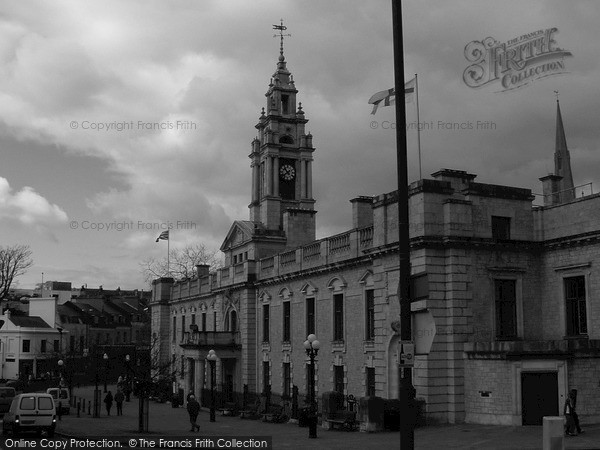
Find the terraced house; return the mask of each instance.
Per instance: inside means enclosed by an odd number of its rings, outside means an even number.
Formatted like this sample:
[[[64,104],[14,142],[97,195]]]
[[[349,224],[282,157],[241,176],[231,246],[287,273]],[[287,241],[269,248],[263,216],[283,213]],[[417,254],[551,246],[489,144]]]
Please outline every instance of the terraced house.
[[[560,413],[568,389],[579,390],[578,410],[581,418],[600,420],[600,194],[576,196],[560,111],[557,104],[557,129],[554,173],[541,178],[543,191],[538,207],[530,190],[475,182],[476,175],[464,171],[443,169],[410,185],[411,294],[417,355],[414,376],[417,397],[424,401],[426,418],[431,422],[473,422],[523,425],[541,423],[541,416]],[[177,281],[166,277],[154,281],[151,305],[152,332],[162,340],[155,350],[164,363],[173,365],[178,386],[199,396],[208,384],[207,352],[213,348],[218,356],[217,379],[223,392],[248,391],[288,394],[295,385],[302,395],[308,391],[309,369],[303,342],[313,332],[321,343],[315,369],[317,392],[338,391],[347,395],[398,398],[397,351],[399,337],[390,326],[398,317],[397,192],[350,200],[353,220],[350,231],[315,241],[315,201],[312,190],[313,137],[305,131],[307,120],[282,51],[266,94],[266,105],[256,127],[259,134],[250,147],[252,182],[249,220],[234,221],[224,240],[225,267],[211,274],[206,266],[199,266],[196,279]]]

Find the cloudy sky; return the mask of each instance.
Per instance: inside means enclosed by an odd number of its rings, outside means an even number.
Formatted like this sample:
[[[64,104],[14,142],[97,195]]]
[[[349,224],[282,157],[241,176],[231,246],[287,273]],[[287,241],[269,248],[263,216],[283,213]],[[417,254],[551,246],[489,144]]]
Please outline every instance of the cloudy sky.
[[[350,199],[358,195],[374,195],[395,190],[395,157],[394,108],[382,108],[373,116],[367,101],[373,93],[393,86],[393,54],[390,0],[264,1],[69,1],[3,2],[0,8],[0,227],[1,245],[30,244],[36,265],[18,280],[19,287],[30,288],[42,278],[110,288],[145,288],[137,263],[147,257],[165,255],[167,242],[154,243],[164,224],[173,224],[171,247],[199,243],[218,249],[233,219],[247,219],[251,180],[248,155],[269,80],[275,68],[280,45],[271,28],[283,18],[291,36],[285,42],[285,52],[316,146],[313,174],[319,238],[351,228]],[[403,2],[406,79],[418,73],[421,123],[428,124],[421,135],[424,177],[441,168],[463,169],[478,175],[477,181],[541,190],[538,178],[553,170],[556,100],[554,91],[558,89],[576,185],[591,182],[599,190],[600,92],[599,2],[591,1],[553,1],[411,0]],[[554,45],[573,53],[563,61],[567,74],[542,78],[518,90],[503,92],[499,80],[475,89],[466,85],[462,75],[470,63],[465,57],[465,45],[491,37],[503,44],[522,35],[555,27]],[[409,179],[419,179],[415,131],[409,131]],[[446,123],[471,124],[473,128],[447,130]],[[492,129],[477,128],[477,121],[493,123]],[[408,105],[408,121],[415,120],[414,105]],[[151,123],[174,129],[145,129]],[[177,122],[190,124],[190,129],[177,129]]]

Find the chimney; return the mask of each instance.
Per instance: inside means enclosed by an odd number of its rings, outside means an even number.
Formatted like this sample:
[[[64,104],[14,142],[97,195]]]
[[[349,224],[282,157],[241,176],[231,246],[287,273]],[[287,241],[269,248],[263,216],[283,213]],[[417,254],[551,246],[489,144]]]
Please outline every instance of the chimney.
[[[373,213],[372,209],[373,199],[372,197],[364,196],[359,196],[349,201],[352,203],[352,228],[361,228],[373,225]]]
[[[562,176],[551,174],[548,175],[539,179],[542,183],[544,202],[544,206],[551,206],[560,204],[560,192]]]

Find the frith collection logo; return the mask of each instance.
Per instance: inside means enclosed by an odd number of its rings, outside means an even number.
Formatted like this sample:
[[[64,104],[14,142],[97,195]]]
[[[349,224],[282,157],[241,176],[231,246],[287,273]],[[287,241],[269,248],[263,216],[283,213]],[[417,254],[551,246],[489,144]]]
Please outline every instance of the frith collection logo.
[[[491,37],[486,38],[480,41],[473,41],[466,45],[464,52],[466,59],[472,64],[467,67],[463,74],[463,79],[466,85],[472,88],[478,88],[494,82],[499,81],[502,87],[499,93],[523,87],[534,81],[546,77],[566,73],[564,58],[573,55],[568,51],[557,47],[554,35],[558,32],[558,28],[549,28],[529,33],[502,43]]]

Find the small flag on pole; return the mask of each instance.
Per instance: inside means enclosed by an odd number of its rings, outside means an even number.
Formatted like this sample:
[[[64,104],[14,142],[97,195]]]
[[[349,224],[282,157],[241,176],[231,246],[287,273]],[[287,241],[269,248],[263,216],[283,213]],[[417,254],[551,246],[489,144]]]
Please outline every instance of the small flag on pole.
[[[167,231],[163,231],[156,240],[157,244],[159,241],[160,240],[169,240],[169,230],[165,230]]]
[[[374,105],[371,114],[375,114],[382,101],[384,106],[389,106],[394,104],[395,100],[395,92],[394,88],[392,88],[387,90],[378,92],[373,95],[369,100],[368,103]],[[416,78],[414,78],[405,84],[405,100],[407,103],[411,103],[414,101],[416,81]]]

